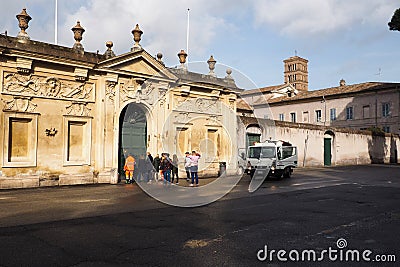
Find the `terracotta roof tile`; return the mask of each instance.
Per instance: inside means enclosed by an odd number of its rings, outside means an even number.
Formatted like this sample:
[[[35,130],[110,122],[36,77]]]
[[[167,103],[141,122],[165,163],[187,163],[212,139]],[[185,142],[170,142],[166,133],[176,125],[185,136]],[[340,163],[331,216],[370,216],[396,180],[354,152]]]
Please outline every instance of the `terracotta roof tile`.
[[[247,102],[242,99],[238,99],[237,104],[237,109],[252,111],[253,109]]]
[[[355,93],[363,91],[370,91],[380,89],[385,89],[389,88],[400,87],[400,83],[393,83],[371,82],[361,83],[357,84],[340,86],[323,89],[311,91],[301,91],[295,96],[291,97],[285,96],[272,99],[269,100],[268,103],[277,103],[285,101],[292,101],[308,99],[320,97],[334,96],[344,94]],[[256,104],[261,104],[260,102]]]
[[[270,86],[259,88],[248,90],[243,91],[242,94],[243,95],[253,94],[269,92],[279,89],[287,85],[285,84],[279,84],[281,85],[276,85]]]
[[[25,52],[32,53],[40,55],[51,56],[58,58],[62,58],[75,60],[92,64],[95,64],[104,59],[105,59],[103,55],[91,52],[85,51],[84,54],[77,53],[73,48],[56,45],[33,40],[29,40],[29,42],[25,43],[18,42],[18,38],[8,36],[0,35],[0,50],[17,50]]]

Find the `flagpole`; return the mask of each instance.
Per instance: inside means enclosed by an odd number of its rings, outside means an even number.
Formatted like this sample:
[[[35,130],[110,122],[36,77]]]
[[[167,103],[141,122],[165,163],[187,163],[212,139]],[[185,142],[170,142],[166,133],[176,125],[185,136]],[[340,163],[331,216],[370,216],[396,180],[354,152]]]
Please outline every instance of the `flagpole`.
[[[57,14],[58,16],[57,11],[58,2],[59,1],[55,0],[55,44],[57,45],[58,42],[57,37],[58,33],[57,32],[57,23],[58,21]]]
[[[186,48],[186,52],[188,55],[188,59],[189,57],[189,13],[190,9],[188,7],[187,12],[187,33]],[[187,62],[189,61],[187,58]]]

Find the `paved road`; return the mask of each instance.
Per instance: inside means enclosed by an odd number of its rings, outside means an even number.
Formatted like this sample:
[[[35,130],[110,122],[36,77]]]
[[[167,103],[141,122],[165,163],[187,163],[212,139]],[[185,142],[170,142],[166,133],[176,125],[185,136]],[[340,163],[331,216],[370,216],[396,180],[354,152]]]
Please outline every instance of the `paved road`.
[[[392,165],[296,169],[291,180],[266,180],[259,190],[251,194],[247,190],[249,178],[244,177],[233,191],[217,202],[199,208],[177,208],[160,203],[146,195],[135,185],[110,185],[78,186],[0,191],[0,266],[218,266],[287,266],[274,257],[272,262],[257,260],[257,252],[267,246],[268,250],[296,250],[313,249],[318,253],[330,247],[337,249],[336,241],[341,237],[347,241],[347,248],[360,250],[371,249],[373,255],[396,256],[398,265],[400,255],[398,250],[400,222],[400,166]],[[326,256],[324,263],[302,262],[304,266],[334,265],[339,266],[396,266],[396,263],[358,262],[330,262]],[[297,266],[299,262],[291,262],[291,266]]]

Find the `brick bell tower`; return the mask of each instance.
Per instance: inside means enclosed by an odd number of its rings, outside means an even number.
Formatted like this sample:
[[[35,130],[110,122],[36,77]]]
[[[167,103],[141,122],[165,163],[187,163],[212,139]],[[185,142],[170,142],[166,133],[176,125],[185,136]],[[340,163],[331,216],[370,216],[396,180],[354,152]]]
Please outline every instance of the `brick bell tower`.
[[[295,55],[295,56],[289,58],[284,60],[284,82],[293,85],[297,90],[302,91],[308,91],[308,60]]]

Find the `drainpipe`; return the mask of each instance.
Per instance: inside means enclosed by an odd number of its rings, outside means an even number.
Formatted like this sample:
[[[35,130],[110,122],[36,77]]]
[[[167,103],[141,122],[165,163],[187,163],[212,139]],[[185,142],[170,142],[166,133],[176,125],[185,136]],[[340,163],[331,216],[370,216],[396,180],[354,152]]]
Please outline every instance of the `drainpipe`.
[[[400,116],[398,116],[397,132],[397,134],[400,134]],[[398,106],[399,109],[400,107],[400,90],[396,84],[396,88],[398,92],[399,97],[398,100],[399,101],[397,106]],[[400,114],[400,110],[397,110],[397,114]]]
[[[324,96],[323,95],[324,107],[324,126],[326,126],[327,117],[326,110],[326,101]]]
[[[377,93],[378,93],[376,90],[375,94],[376,92],[375,96],[376,94],[375,101],[375,126],[377,129],[378,125],[378,121],[377,123],[378,117],[378,103],[377,96],[378,98]]]
[[[307,133],[307,136],[305,140],[304,152],[303,161],[303,167],[305,167],[306,156],[308,144],[308,140],[309,136]]]

